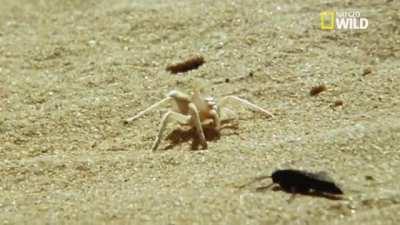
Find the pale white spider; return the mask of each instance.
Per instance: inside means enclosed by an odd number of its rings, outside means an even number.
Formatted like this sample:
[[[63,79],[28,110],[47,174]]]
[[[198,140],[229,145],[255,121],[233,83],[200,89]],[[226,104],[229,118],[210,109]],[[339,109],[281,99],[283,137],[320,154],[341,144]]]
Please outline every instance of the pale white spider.
[[[152,146],[152,151],[156,150],[160,143],[164,131],[168,123],[174,121],[178,122],[180,124],[195,127],[198,138],[203,149],[207,149],[207,144],[203,130],[203,126],[210,126],[218,131],[221,129],[221,117],[230,114],[234,114],[233,111],[226,107],[225,106],[229,100],[233,100],[253,110],[258,111],[264,114],[268,117],[273,117],[273,115],[268,111],[246,100],[233,95],[226,96],[220,99],[219,104],[217,104],[213,97],[205,96],[198,90],[194,91],[191,96],[176,90],[172,90],[166,95],[168,96],[132,117],[125,120],[126,123],[134,121],[153,109],[168,101],[173,100],[175,103],[175,107],[163,115],[158,134]]]

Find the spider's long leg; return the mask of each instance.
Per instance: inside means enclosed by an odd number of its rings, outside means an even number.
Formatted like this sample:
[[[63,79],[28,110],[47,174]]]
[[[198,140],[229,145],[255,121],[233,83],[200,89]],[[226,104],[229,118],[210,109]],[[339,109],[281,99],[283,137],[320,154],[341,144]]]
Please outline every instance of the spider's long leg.
[[[236,96],[230,95],[232,96],[227,96],[222,98],[220,102],[220,106],[223,107],[223,105],[230,99],[232,99],[251,109],[262,112],[268,116],[269,117],[273,117],[273,114],[266,110],[252,103],[247,100],[240,98]]]
[[[153,144],[152,149],[154,151],[157,149],[161,141],[162,135],[168,123],[174,120],[182,124],[186,124],[190,123],[190,116],[184,115],[176,112],[170,111],[166,113],[165,113],[163,117],[162,118],[158,134]]]
[[[200,138],[200,144],[202,145],[203,149],[205,149],[207,148],[207,144],[201,122],[199,113],[194,103],[190,103],[189,106],[189,108],[191,116],[191,121],[194,125],[196,129],[198,137]]]
[[[136,115],[125,120],[125,123],[128,123],[133,121],[139,118],[145,114],[146,113],[155,108],[159,106],[163,103],[171,99],[170,97],[167,97],[163,99],[156,103],[152,105],[146,109],[140,112]]]

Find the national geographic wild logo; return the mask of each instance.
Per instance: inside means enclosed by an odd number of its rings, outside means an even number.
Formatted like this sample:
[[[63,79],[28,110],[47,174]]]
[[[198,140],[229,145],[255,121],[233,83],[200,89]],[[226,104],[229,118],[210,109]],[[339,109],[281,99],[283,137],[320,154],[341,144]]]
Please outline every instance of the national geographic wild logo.
[[[321,30],[356,30],[367,29],[368,27],[368,19],[364,17],[362,17],[360,12],[356,10],[347,10],[345,11],[324,11],[320,13],[320,22]]]

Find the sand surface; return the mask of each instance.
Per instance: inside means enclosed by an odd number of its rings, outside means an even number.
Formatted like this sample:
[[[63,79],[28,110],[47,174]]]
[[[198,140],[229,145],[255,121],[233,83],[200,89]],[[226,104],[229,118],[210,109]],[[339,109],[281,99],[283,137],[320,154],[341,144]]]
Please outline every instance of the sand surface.
[[[400,5],[398,1],[271,1],[244,0],[228,1],[116,0],[112,1],[76,0],[63,1],[1,0],[0,11],[0,224],[279,224],[398,224],[400,217],[400,78]],[[219,140],[209,141],[207,150],[191,150],[191,140],[171,146],[165,139],[156,153],[150,150],[162,116],[168,109],[167,105],[126,126],[122,121],[161,99],[171,90],[176,89],[189,93],[195,84],[203,86],[206,92],[218,99],[227,95],[237,95],[271,111],[276,116],[271,119],[232,104],[238,116],[238,129],[224,129]],[[290,194],[272,190],[256,191],[269,184],[269,180],[254,183],[242,189],[236,188],[260,175],[265,175],[282,168],[293,168],[314,171],[326,171],[345,191],[344,199],[340,200],[298,195],[289,203]],[[319,25],[319,12],[326,10],[350,9],[359,10],[369,21],[368,29],[360,31],[321,31]],[[192,55],[202,55],[207,62],[198,69],[179,75],[173,75],[164,70],[167,65],[186,59]],[[328,89],[316,96],[309,96],[310,88],[325,84]],[[177,124],[168,126],[167,135],[177,128]],[[238,80],[232,78],[248,75],[251,71],[254,76]],[[335,107],[335,101],[342,101],[343,105]],[[220,82],[228,78],[234,80],[228,83]]]

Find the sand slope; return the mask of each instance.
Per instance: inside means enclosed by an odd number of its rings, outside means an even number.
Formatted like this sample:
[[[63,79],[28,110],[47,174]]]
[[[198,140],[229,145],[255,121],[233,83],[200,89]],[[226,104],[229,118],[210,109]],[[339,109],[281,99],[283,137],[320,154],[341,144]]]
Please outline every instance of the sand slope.
[[[253,0],[239,1],[137,1],[129,0],[101,1],[87,0],[56,1],[3,0],[0,6],[0,224],[328,224],[398,224],[400,205],[400,156],[398,147],[400,143],[400,66],[400,4],[396,1],[359,1],[351,4],[344,1],[259,1]],[[209,94],[218,97],[232,94],[248,99],[273,112],[276,117],[268,119],[236,106],[239,118],[239,129],[225,129],[220,139],[209,143],[208,151],[190,151],[190,140],[164,151],[169,142],[163,141],[160,151],[154,153],[149,150],[156,134],[160,118],[165,109],[160,109],[129,125],[124,125],[122,121],[162,98],[169,90],[176,89],[189,92],[194,84],[201,84]],[[241,190],[235,188],[259,175],[269,174],[277,168],[295,168],[313,171],[327,171],[343,188],[346,193],[344,200],[337,201],[300,195],[288,204],[290,194],[278,191],[257,192],[257,188],[269,184],[268,180],[252,184]],[[369,29],[361,31],[321,31],[319,27],[319,12],[326,10],[350,9],[359,10],[370,22]],[[198,69],[181,75],[172,75],[164,70],[167,65],[184,59],[194,54],[204,55],[207,63]],[[309,94],[310,88],[324,83],[328,90],[313,98]],[[253,71],[254,77],[227,83],[213,83],[226,79],[245,75]],[[336,100],[343,100],[344,106],[333,107]],[[372,73],[363,74],[368,67]],[[170,126],[168,133],[177,127]]]

